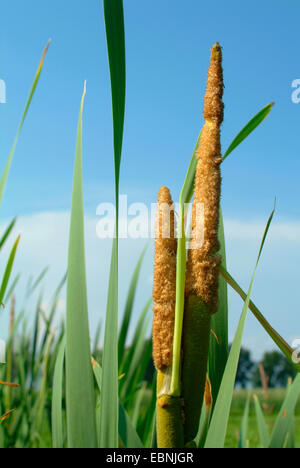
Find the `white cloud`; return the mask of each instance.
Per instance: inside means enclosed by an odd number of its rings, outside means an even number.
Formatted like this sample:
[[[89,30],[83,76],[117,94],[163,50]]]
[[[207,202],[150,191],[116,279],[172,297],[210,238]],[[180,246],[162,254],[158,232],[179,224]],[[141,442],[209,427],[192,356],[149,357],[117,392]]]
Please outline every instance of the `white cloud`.
[[[295,339],[300,337],[300,325],[295,329],[299,315],[297,296],[299,278],[298,267],[300,260],[300,222],[274,222],[271,227],[255,281],[253,299],[275,328],[287,338]],[[49,271],[42,283],[44,291],[43,304],[48,307],[52,296],[66,270],[67,261],[69,226],[69,212],[45,212],[19,218],[14,233],[14,238],[20,231],[21,239],[16,258],[14,273],[21,272],[22,278],[17,293],[17,306],[21,307],[28,277],[32,274],[35,279],[45,266],[49,265]],[[111,240],[99,240],[96,234],[97,217],[86,216],[85,223],[86,257],[89,309],[92,337],[94,334],[97,322],[105,319],[106,299],[111,249]],[[245,290],[247,290],[256,258],[265,223],[260,221],[244,222],[225,218],[228,269]],[[120,280],[120,315],[122,314],[130,279],[139,256],[147,241],[143,239],[133,240],[120,240],[119,276]],[[144,263],[139,283],[135,306],[135,319],[150,296],[152,287],[151,281],[153,264],[153,242],[151,241]],[[244,344],[252,348],[255,358],[274,345],[249,312],[249,317],[245,334]],[[230,309],[230,337],[233,338],[243,304],[234,292],[230,291],[229,299]],[[65,292],[59,302],[58,313],[60,317],[65,311]],[[13,240],[12,236],[1,257],[7,258]],[[1,329],[7,327],[7,316]],[[1,231],[7,225],[1,224]]]
[[[237,220],[227,219],[224,221],[226,234],[230,240],[241,240],[245,241],[260,240],[263,234],[266,224],[266,222],[259,221],[243,222]],[[292,242],[300,245],[300,222],[279,222],[273,221],[270,228],[268,236],[269,242]]]

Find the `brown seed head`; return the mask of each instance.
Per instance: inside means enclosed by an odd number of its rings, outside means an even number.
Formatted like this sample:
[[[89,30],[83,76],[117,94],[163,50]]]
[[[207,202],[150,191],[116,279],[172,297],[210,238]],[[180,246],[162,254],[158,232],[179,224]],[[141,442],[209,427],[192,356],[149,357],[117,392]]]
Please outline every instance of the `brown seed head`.
[[[176,260],[177,244],[175,226],[175,218],[173,202],[168,187],[162,187],[159,192],[157,209],[156,222],[155,260],[154,267],[153,304],[154,319],[153,320],[153,357],[156,368],[160,370],[171,366],[172,360],[174,325],[175,306],[176,294]]]
[[[220,125],[223,119],[223,104],[222,100],[223,90],[223,75],[221,61],[222,57],[221,48],[217,42],[211,49],[211,61],[208,73],[207,87],[204,102],[204,114],[205,122],[202,132],[197,153],[198,162],[195,179],[195,193],[192,216],[192,240],[199,242],[199,248],[190,249],[187,268],[187,281],[186,290],[187,294],[195,294],[207,303],[212,313],[217,311],[217,301],[219,266],[221,259],[217,253],[219,249],[218,236],[219,212],[221,180],[220,168],[221,158],[220,133]],[[202,214],[199,219],[199,209]]]
[[[208,70],[208,74],[206,92],[204,99],[204,109],[203,113],[205,121],[214,121],[220,125],[223,120],[223,113],[224,105],[222,101],[223,91],[223,81],[222,58],[222,51],[219,43],[215,43],[215,45],[211,49],[211,62]]]

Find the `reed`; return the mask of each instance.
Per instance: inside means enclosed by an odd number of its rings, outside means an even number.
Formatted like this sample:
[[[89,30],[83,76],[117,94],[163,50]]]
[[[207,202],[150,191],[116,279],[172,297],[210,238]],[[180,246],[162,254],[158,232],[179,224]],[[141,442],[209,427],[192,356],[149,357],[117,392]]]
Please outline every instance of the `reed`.
[[[220,45],[216,43],[211,50],[211,62],[209,67],[203,114],[205,121],[196,155],[198,160],[195,181],[195,191],[192,216],[192,236],[193,248],[189,250],[186,279],[186,296],[183,327],[183,334],[182,393],[184,404],[184,431],[186,444],[194,439],[197,434],[206,378],[211,320],[211,314],[217,312],[219,268],[221,261],[218,238],[220,196],[221,182],[220,165],[222,161],[220,141],[220,126],[223,120],[223,104],[222,100],[223,90],[222,54]]]
[[[169,395],[170,378],[172,366],[175,310],[176,292],[176,262],[177,244],[175,224],[174,207],[168,187],[161,187],[158,196],[156,223],[156,231],[153,294],[153,310],[154,314],[153,325],[153,355],[155,366],[157,370],[157,404],[156,408],[157,434],[158,446],[162,448],[183,447],[183,430],[181,418],[181,397]]]
[[[147,297],[130,344],[128,339],[138,281],[146,248],[142,251],[130,282],[125,308],[119,332],[118,325],[118,215],[116,219],[116,237],[113,243],[104,339],[100,338],[101,320],[93,333],[94,344],[92,353],[88,315],[85,257],[82,162],[83,114],[83,95],[78,119],[69,245],[68,271],[56,289],[49,309],[43,310],[43,293],[38,295],[33,315],[33,327],[28,327],[28,307],[14,298],[19,276],[10,279],[20,239],[19,235],[12,244],[0,284],[0,304],[11,305],[9,336],[7,342],[7,363],[0,366],[0,447],[54,447],[141,448],[224,447],[234,389],[234,384],[248,308],[272,339],[299,372],[300,365],[292,361],[293,351],[284,339],[274,330],[255,304],[250,300],[255,274],[274,211],[267,222],[248,292],[244,292],[226,269],[224,232],[220,207],[221,180],[220,165],[269,115],[274,104],[265,105],[242,129],[221,157],[220,128],[223,118],[223,80],[221,47],[217,42],[212,48],[204,105],[204,126],[191,159],[180,197],[180,211],[175,215],[170,190],[164,186],[159,191],[156,224],[153,299],[153,340],[147,335],[152,299]],[[125,32],[122,0],[103,0],[110,71],[113,115],[116,206],[118,201],[125,104]],[[289,386],[270,435],[259,400],[255,398],[255,408],[262,447],[295,447],[295,428],[293,419],[300,391],[299,374]],[[227,352],[228,333],[227,283],[245,301],[229,356]],[[2,198],[19,137],[44,65],[47,45],[38,68],[13,145],[0,180],[0,203]],[[194,248],[187,253],[184,233],[185,205],[194,195],[191,238]],[[57,303],[67,278],[66,320],[55,319]],[[247,431],[250,402],[248,398],[243,415],[239,446],[248,447]],[[36,279],[29,282],[26,297],[31,297],[45,278],[46,268]],[[10,238],[15,224],[14,219],[0,237],[0,251]],[[204,214],[198,220],[198,206]],[[215,356],[222,357],[222,362],[216,362]],[[152,353],[156,369],[153,373]],[[219,274],[223,275],[220,289]]]

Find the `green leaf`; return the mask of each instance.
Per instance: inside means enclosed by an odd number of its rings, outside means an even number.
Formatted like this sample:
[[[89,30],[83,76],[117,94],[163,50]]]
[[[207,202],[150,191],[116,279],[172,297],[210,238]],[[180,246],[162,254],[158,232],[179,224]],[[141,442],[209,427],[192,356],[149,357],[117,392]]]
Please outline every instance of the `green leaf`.
[[[143,445],[135,429],[130,420],[128,415],[120,401],[118,401],[118,410],[119,414],[118,421],[118,432],[125,448],[143,448]],[[102,391],[103,372],[99,363],[93,360],[93,369],[95,378],[101,395]]]
[[[7,287],[8,282],[10,277],[17,249],[20,238],[20,235],[19,235],[12,248],[6,267],[2,280],[1,286],[0,289],[0,305],[3,303],[4,297]]]
[[[36,353],[38,342],[39,335],[40,321],[41,304],[42,304],[43,297],[42,293],[40,293],[37,304],[34,323],[32,344],[31,361],[31,384],[30,388],[32,392],[33,388],[34,380],[36,376],[35,367],[36,369]]]
[[[122,392],[123,399],[130,394],[134,386],[133,384],[137,375],[138,368],[143,364],[143,360],[147,358],[147,354],[145,351],[145,345],[146,341],[145,338],[146,332],[149,327],[149,318],[144,321],[143,327],[136,343],[133,348],[133,352],[132,355],[131,360],[127,369],[125,367],[123,370],[126,374],[124,378],[124,386]]]
[[[82,118],[85,93],[84,88],[79,114],[73,186],[68,262],[67,289],[66,350],[66,392],[68,448],[93,448],[97,447],[93,378],[90,357],[90,346],[86,282],[84,236],[84,222],[82,176]]]
[[[300,372],[300,364],[294,362],[292,356],[294,351],[288,344],[279,334],[269,323],[253,302],[250,300],[249,304],[249,308],[253,314],[263,327],[275,343],[287,358],[292,365]],[[223,277],[232,288],[239,294],[241,298],[245,301],[247,295],[233,278],[226,270],[222,265],[220,268],[220,272]]]
[[[0,250],[3,247],[13,228],[14,227],[16,222],[16,218],[14,218],[11,222],[2,236],[0,240]]]
[[[121,403],[119,401],[119,431],[120,437],[125,448],[129,448],[136,449],[143,448],[143,445],[127,413]]]
[[[261,446],[262,448],[266,448],[268,447],[270,442],[270,438],[267,427],[266,423],[260,403],[258,398],[256,394],[252,397],[254,398],[254,402],[256,415],[258,430]]]
[[[28,290],[28,295],[29,297],[33,293],[44,278],[49,269],[49,267],[45,267],[39,275],[36,280],[33,284]]]
[[[145,337],[145,320],[146,320],[149,308],[152,302],[152,296],[147,302],[143,309],[137,324],[131,344],[124,357],[123,363],[120,369],[120,373],[125,373],[127,377],[120,380],[120,395],[126,396],[123,392],[123,387],[126,386],[126,394],[131,393],[132,389],[132,385],[127,386],[128,384],[128,375],[133,375],[135,372],[133,365],[134,361],[134,354],[135,356],[138,348],[139,348],[142,335],[142,346],[143,344],[143,340]],[[142,360],[146,358],[145,352],[142,352],[141,358]],[[141,365],[142,361],[138,363]]]
[[[103,0],[104,14],[110,74],[112,101],[114,146],[115,184],[116,218],[115,229],[116,235],[113,242],[108,293],[103,354],[103,383],[100,398],[100,448],[118,448],[118,442],[118,232],[119,196],[119,183],[124,124],[126,76],[125,51],[125,39],[123,5],[122,0]]]
[[[33,426],[39,434],[43,423],[43,415],[46,402],[47,394],[47,385],[48,369],[48,365],[51,354],[51,349],[52,343],[54,339],[54,334],[53,332],[49,334],[45,351],[44,358],[43,356],[42,377],[39,391],[39,395],[37,401],[37,414],[34,420]]]
[[[130,322],[133,310],[133,306],[139,277],[142,264],[147,249],[147,245],[143,250],[138,261],[133,274],[130,285],[127,297],[124,314],[120,331],[119,337],[118,348],[119,363],[120,365],[124,357],[124,353],[125,349],[127,335]]]
[[[245,126],[237,135],[229,146],[223,157],[223,162],[231,152],[246,139],[247,136],[254,131],[259,124],[268,116],[274,104],[275,103],[270,103],[258,112]]]
[[[95,355],[99,347],[100,339],[102,328],[102,320],[100,319],[97,326],[94,339],[94,343],[93,354]]]
[[[268,220],[261,244],[259,252],[252,277],[240,320],[232,345],[219,391],[206,441],[205,448],[223,448],[225,439],[234,387],[240,352],[249,303],[256,271],[262,251],[268,230],[274,214],[274,210],[273,210]]]
[[[8,290],[7,291],[4,301],[4,304],[8,304],[7,303],[15,289],[16,286],[22,274],[18,273],[12,282]]]
[[[283,448],[285,443],[293,424],[294,413],[297,402],[299,397],[300,391],[300,374],[298,374],[289,389],[286,396],[276,420],[271,437],[269,448]]]
[[[63,381],[64,365],[65,351],[66,341],[64,337],[60,345],[56,361],[54,372],[53,382],[52,405],[51,411],[52,413],[52,442],[53,448],[63,448],[63,436],[62,403],[62,393]]]
[[[218,312],[212,316],[211,323],[211,327],[212,331],[211,335],[209,351],[209,376],[212,388],[213,407],[216,401],[226,365],[228,356],[228,310],[227,283],[220,275],[219,279],[218,300]],[[226,269],[226,256],[224,230],[222,212],[220,207],[219,232],[220,254],[222,258],[222,266]]]
[[[119,179],[123,138],[124,123],[125,105],[126,77],[125,42],[123,4],[123,0],[103,0],[104,13],[109,64],[110,70],[110,74],[112,101],[114,137],[114,155],[115,167],[116,189],[116,202],[118,208],[118,201]]]
[[[201,131],[199,135],[192,155],[188,169],[183,186],[181,192],[180,196],[180,200],[183,206],[184,206],[185,203],[189,203],[191,200],[193,196],[195,184],[195,175],[198,161],[196,157],[196,153],[198,149],[200,142],[202,131]]]
[[[146,410],[145,418],[142,425],[143,434],[142,435],[142,440],[145,448],[151,448],[153,440],[153,431],[156,432],[156,422],[155,418],[156,408],[156,374],[154,371],[152,383],[148,391],[152,395],[150,401],[147,407],[147,412]]]
[[[247,448],[248,446],[247,438],[249,421],[249,414],[250,398],[249,394],[248,394],[245,407],[244,410],[241,427],[240,432],[239,448]]]
[[[212,407],[208,407],[204,404],[203,404],[201,412],[198,433],[195,439],[196,446],[199,448],[203,448],[204,446],[208,431],[211,418],[212,411]]]
[[[102,389],[100,397],[100,448],[118,448],[118,333],[118,243],[116,237],[113,241],[113,246],[110,270],[109,284],[106,317],[104,341],[103,354],[103,363],[102,372],[103,378]]]
[[[200,142],[201,134],[200,133],[192,156],[185,180],[181,191],[179,205],[178,228],[177,258],[176,275],[176,294],[175,315],[174,332],[173,351],[172,374],[171,379],[170,394],[175,395],[180,395],[180,380],[181,358],[181,349],[182,331],[184,310],[185,290],[186,258],[185,214],[185,204],[189,203],[192,197],[194,189],[195,172],[197,164],[197,160],[195,156]]]
[[[50,40],[43,52],[42,57],[37,70],[27,101],[25,107],[17,132],[14,142],[6,163],[2,176],[0,180],[0,204],[1,204],[9,172],[11,166],[15,151],[22,128],[27,115],[28,111],[40,77],[43,67],[46,54],[50,44]]]

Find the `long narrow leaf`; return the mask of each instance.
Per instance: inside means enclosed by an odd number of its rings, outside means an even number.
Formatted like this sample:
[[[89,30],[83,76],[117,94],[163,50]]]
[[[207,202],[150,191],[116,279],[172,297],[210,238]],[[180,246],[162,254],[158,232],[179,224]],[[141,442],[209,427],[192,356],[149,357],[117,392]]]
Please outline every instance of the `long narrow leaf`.
[[[0,304],[2,304],[4,299],[4,297],[9,279],[11,274],[12,269],[18,245],[20,239],[20,235],[19,235],[12,248],[6,267],[3,277],[0,289]]]
[[[219,279],[218,300],[218,312],[212,316],[211,325],[212,330],[209,349],[209,374],[212,390],[213,406],[217,399],[218,394],[228,357],[228,310],[227,283],[220,275]],[[226,269],[226,255],[224,231],[222,212],[220,208],[219,232],[220,254],[222,258],[222,266]]]
[[[183,321],[184,309],[185,273],[186,275],[186,248],[185,225],[185,212],[186,204],[190,202],[193,194],[194,188],[195,173],[197,164],[196,153],[200,142],[201,134],[200,134],[195,147],[180,195],[178,225],[178,241],[177,254],[176,277],[176,292],[175,315],[173,349],[173,353],[172,372],[170,394],[176,395],[180,395],[180,377],[181,355],[181,345]]]
[[[269,323],[253,302],[250,300],[249,304],[249,308],[253,314],[263,327],[279,348],[287,358],[291,364],[293,364],[299,373],[300,371],[300,364],[295,362],[292,357],[294,351],[288,344],[279,334]],[[239,294],[241,298],[245,301],[247,295],[223,266],[220,266],[220,272],[221,274],[230,286]]]
[[[254,131],[257,127],[269,114],[274,104],[275,103],[270,103],[258,112],[245,126],[238,134],[234,139],[231,144],[230,144],[223,157],[223,162],[231,152],[239,145],[243,142],[248,135]]]
[[[61,342],[55,366],[53,381],[52,408],[51,407],[52,415],[52,440],[53,448],[63,448],[63,437],[62,404],[62,397],[63,375],[64,364],[65,350],[66,343],[64,338]]]
[[[294,412],[300,393],[300,374],[298,374],[295,379],[288,391],[285,399],[283,403],[280,411],[277,417],[276,421],[271,437],[269,448],[283,448],[290,429],[293,423]]]
[[[90,346],[86,282],[84,236],[84,222],[82,176],[82,118],[85,93],[84,88],[80,109],[78,125],[74,175],[71,216],[68,261],[67,290],[66,351],[66,388],[67,422],[68,444],[69,448],[97,448],[94,392],[92,370],[90,359]]]
[[[223,377],[212,418],[205,445],[205,448],[223,448],[225,439],[229,416],[236,375],[243,335],[249,303],[256,271],[262,251],[268,230],[274,214],[274,210],[273,210],[268,220],[260,247],[259,252],[252,277],[240,320],[233,342]]]
[[[0,250],[3,247],[13,228],[14,227],[16,222],[16,218],[14,218],[11,222],[2,236],[0,242]]]
[[[125,45],[123,2],[122,0],[103,0],[104,16],[105,20],[108,55],[109,62],[112,100],[113,119],[114,139],[114,154],[116,187],[116,203],[118,208],[118,200],[119,180],[121,159],[123,139],[124,120],[125,108],[126,76]]]
[[[254,402],[256,415],[258,430],[261,446],[263,448],[267,448],[270,442],[270,438],[267,427],[266,423],[260,403],[258,399],[257,395],[254,395]]]
[[[6,304],[10,298],[15,289],[16,286],[22,274],[18,273],[12,282],[6,293],[4,300],[4,304]]]
[[[124,353],[126,342],[131,316],[132,316],[134,300],[136,292],[137,286],[138,281],[142,264],[147,249],[147,245],[143,250],[140,256],[134,271],[131,281],[127,297],[124,314],[120,331],[119,337],[118,348],[119,364],[120,366],[123,356],[124,358]]]
[[[244,409],[241,427],[240,432],[239,448],[247,448],[248,445],[247,440],[248,431],[249,419],[249,414],[250,398],[249,394],[248,394],[245,407]]]
[[[12,162],[20,134],[30,106],[33,97],[41,74],[44,63],[45,57],[50,44],[50,40],[43,52],[42,57],[37,70],[25,107],[17,132],[14,142],[6,163],[2,176],[0,180],[0,204],[1,204],[9,172]]]
[[[100,398],[100,448],[118,448],[118,442],[118,244],[119,192],[120,169],[123,139],[125,104],[126,72],[125,57],[125,38],[123,4],[123,0],[103,0],[104,14],[110,73],[113,119],[114,147],[115,185],[116,218],[115,227],[116,234],[113,243],[108,293],[103,354],[103,383]]]
[[[120,401],[118,401],[118,410],[119,414],[118,423],[118,432],[125,448],[143,448],[142,443],[133,425],[132,424],[128,415]],[[93,369],[95,378],[101,394],[102,390],[103,382],[103,372],[99,364],[93,359]]]

